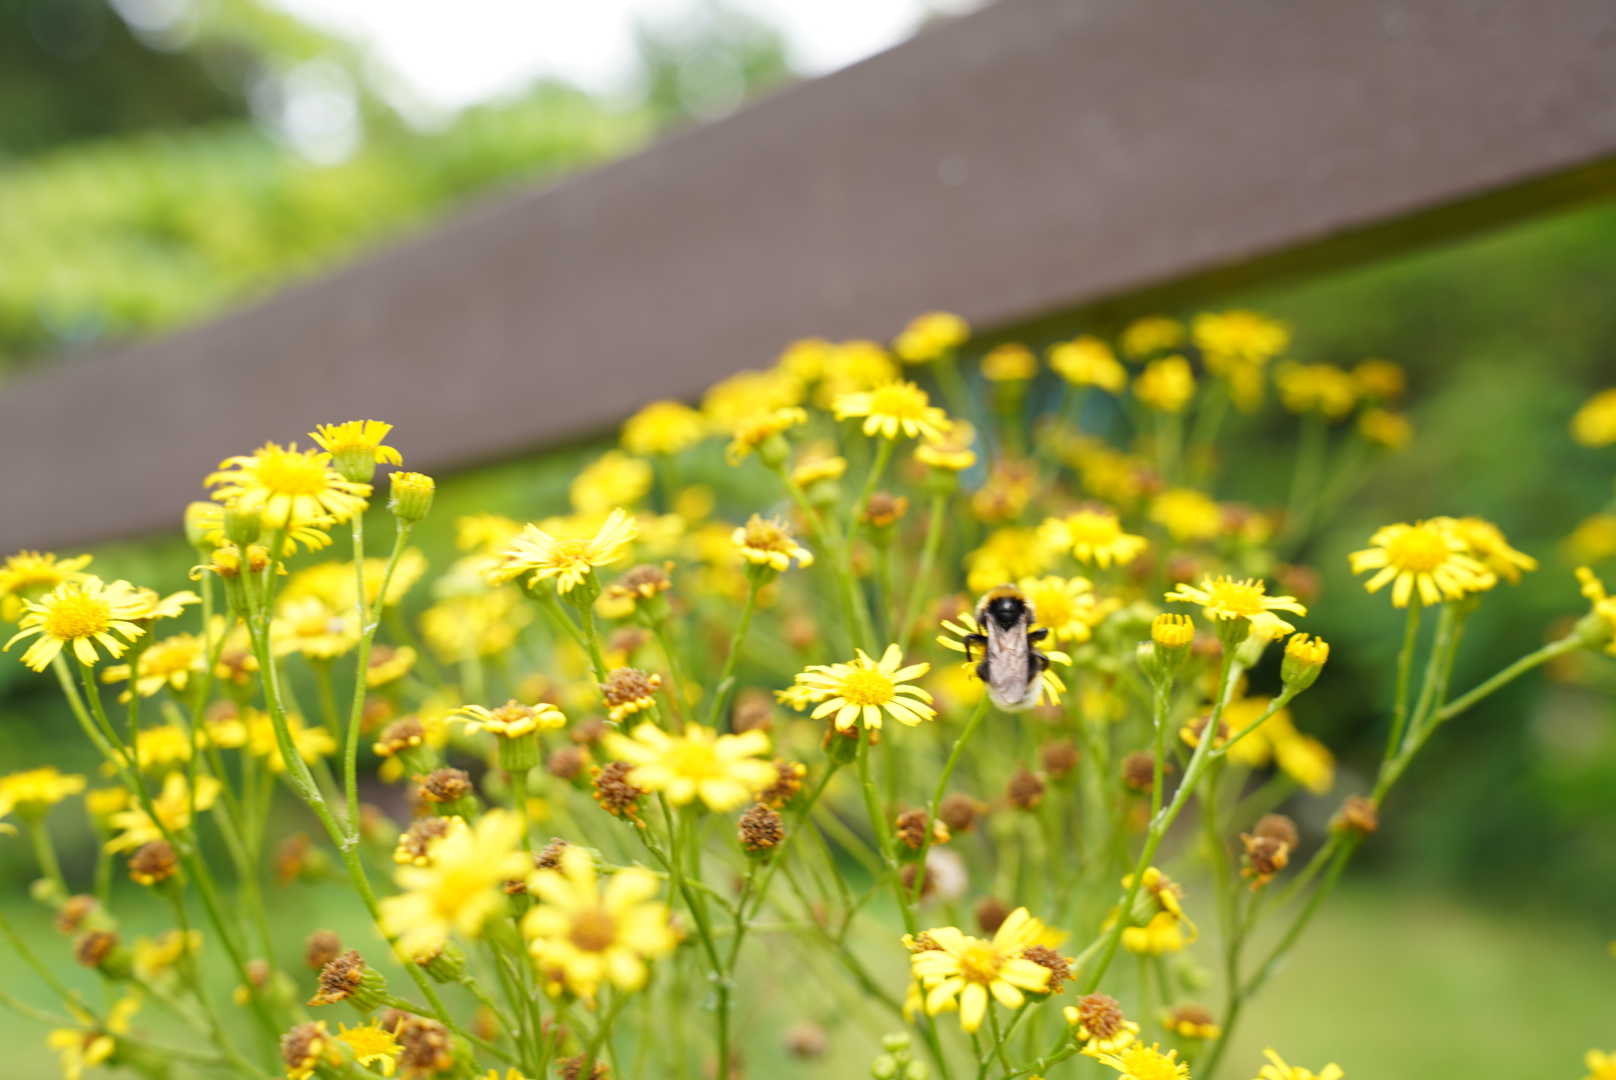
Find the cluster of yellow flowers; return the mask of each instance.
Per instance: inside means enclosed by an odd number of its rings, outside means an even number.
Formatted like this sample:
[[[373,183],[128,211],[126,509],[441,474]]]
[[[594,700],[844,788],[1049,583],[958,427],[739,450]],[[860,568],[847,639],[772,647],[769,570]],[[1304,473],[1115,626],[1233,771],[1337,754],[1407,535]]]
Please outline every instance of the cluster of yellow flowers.
[[[1471,516],[1386,525],[1349,562],[1408,616],[1386,751],[1368,789],[1346,795],[1328,829],[1306,829],[1278,809],[1335,791],[1336,760],[1293,703],[1320,680],[1331,646],[1295,625],[1315,602],[1319,573],[1296,560],[1374,454],[1410,444],[1402,369],[1381,359],[1346,367],[1292,362],[1290,329],[1252,311],[1138,319],[1117,337],[995,346],[969,371],[970,327],[945,312],[920,316],[891,342],[800,340],[771,367],[725,379],[698,404],[652,402],[567,487],[565,513],[471,514],[454,521],[455,552],[439,568],[411,538],[434,504],[434,480],[406,470],[384,422],[322,425],[308,450],[274,444],[225,460],[185,519],[196,588],[168,596],[90,573],[90,559],[22,551],[0,566],[0,608],[30,669],[55,672],[75,721],[102,760],[101,787],[50,764],[0,778],[0,812],[30,834],[47,903],[74,959],[106,980],[109,1007],[93,1009],[16,933],[0,927],[67,1014],[11,1003],[46,1021],[69,1080],[94,1067],[252,1077],[562,1078],[739,1076],[756,1028],[793,1015],[790,1052],[817,1057],[846,1008],[913,1029],[885,1038],[875,1077],[1056,1077],[1088,1060],[1131,1080],[1213,1078],[1243,1006],[1273,972],[1378,821],[1386,795],[1442,724],[1527,670],[1577,649],[1616,648],[1616,604],[1590,569],[1578,571],[1591,611],[1572,631],[1464,694],[1450,693],[1461,628],[1488,592],[1538,567],[1491,523]],[[1290,499],[1260,507],[1218,499],[1219,438],[1228,410],[1258,411],[1270,386],[1300,424]],[[275,943],[295,905],[271,905],[267,888],[343,879],[379,945],[367,956],[314,926],[296,976]],[[71,880],[56,855],[52,808],[81,795],[99,847],[92,883]],[[174,928],[126,947],[119,929],[127,889],[147,890],[172,907]],[[1198,923],[1215,924],[1223,980],[1213,1012],[1180,955],[1204,942]],[[383,464],[394,536],[386,558],[367,553],[366,528]],[[193,1035],[179,1048],[133,1026],[141,1002],[156,1001]],[[1583,442],[1616,442],[1616,405],[1596,399],[1575,423]],[[1342,1069],[1292,1067],[1270,1049],[1257,1080],[1339,1080]],[[208,998],[203,949],[237,984],[232,1014]],[[1174,877],[1199,859],[1210,897],[1192,898]],[[313,1011],[345,1001],[364,1019],[337,1027]],[[1200,838],[1172,829],[1194,802]],[[100,687],[120,685],[116,721]]]

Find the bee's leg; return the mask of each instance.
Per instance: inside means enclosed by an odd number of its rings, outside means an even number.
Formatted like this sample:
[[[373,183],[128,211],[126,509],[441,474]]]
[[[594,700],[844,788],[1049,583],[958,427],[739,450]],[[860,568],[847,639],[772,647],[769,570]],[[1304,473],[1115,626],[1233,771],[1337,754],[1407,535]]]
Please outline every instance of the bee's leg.
[[[1033,648],[1029,653],[1029,682],[1035,682],[1049,666],[1050,661],[1047,655]]]
[[[1050,632],[1048,628],[1039,628],[1028,632],[1028,641],[1035,644],[1044,640]]]
[[[972,653],[972,646],[977,646],[985,652],[988,640],[984,634],[962,634],[962,642],[965,648],[965,652],[968,662],[974,660]]]
[[[987,660],[984,660],[976,665],[976,674],[979,679],[985,682],[989,681],[989,664]]]

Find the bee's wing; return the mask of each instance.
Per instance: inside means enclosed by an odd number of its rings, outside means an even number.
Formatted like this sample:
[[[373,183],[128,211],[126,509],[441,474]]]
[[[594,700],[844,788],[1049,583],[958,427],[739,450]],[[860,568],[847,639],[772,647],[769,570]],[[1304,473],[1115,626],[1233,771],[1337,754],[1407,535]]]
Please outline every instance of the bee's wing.
[[[989,687],[997,701],[1011,705],[1021,702],[1027,695],[1034,674],[1031,659],[1031,649],[1025,625],[1020,625],[1007,632],[989,620],[987,650]]]

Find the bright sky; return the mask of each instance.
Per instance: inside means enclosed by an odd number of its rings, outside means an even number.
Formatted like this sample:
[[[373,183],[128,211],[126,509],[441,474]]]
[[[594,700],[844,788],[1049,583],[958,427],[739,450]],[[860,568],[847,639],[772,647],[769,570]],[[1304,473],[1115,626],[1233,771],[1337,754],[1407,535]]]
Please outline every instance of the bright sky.
[[[281,6],[311,23],[365,44],[381,68],[404,82],[412,95],[434,110],[453,110],[517,90],[539,75],[557,75],[596,91],[622,90],[633,61],[632,31],[637,18],[659,23],[693,7],[698,0],[435,0],[276,0]],[[842,67],[886,48],[907,37],[929,11],[954,12],[975,5],[968,0],[730,0],[735,6],[755,12],[783,31],[795,69],[813,75]]]

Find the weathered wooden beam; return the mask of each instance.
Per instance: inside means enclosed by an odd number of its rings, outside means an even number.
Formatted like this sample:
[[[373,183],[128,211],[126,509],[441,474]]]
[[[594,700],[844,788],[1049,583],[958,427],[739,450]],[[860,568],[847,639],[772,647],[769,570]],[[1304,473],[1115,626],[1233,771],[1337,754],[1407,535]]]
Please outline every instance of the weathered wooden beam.
[[[59,364],[0,393],[0,550],[91,540],[170,526],[220,457],[305,433],[317,421],[371,416],[396,422],[409,466],[441,471],[597,431],[652,397],[687,397],[736,368],[766,363],[795,336],[887,336],[921,309],[952,308],[985,328],[1026,323],[1134,296],[1163,301],[1279,273],[1337,264],[1611,192],[1616,146],[1616,6],[1605,0],[1220,0],[1006,0],[837,74],[793,89],[587,175],[476,210],[425,236],[214,323],[152,344]]]

